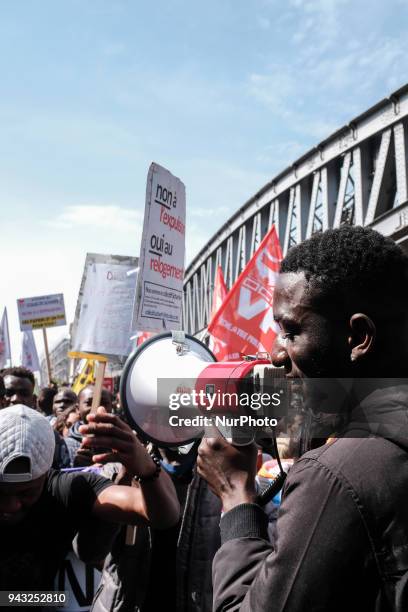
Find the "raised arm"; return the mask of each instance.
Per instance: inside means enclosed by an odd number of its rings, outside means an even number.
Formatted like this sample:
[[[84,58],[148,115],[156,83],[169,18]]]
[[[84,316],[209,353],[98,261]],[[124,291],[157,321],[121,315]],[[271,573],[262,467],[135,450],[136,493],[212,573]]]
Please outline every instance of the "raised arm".
[[[88,415],[88,424],[81,426],[80,431],[84,436],[83,443],[84,447],[96,449],[92,459],[97,463],[104,463],[112,461],[122,463],[132,484],[128,486],[114,485],[103,490],[98,496],[94,504],[93,513],[104,520],[129,524],[136,524],[142,522],[147,522],[152,526],[159,529],[163,529],[173,526],[178,522],[180,514],[180,507],[174,486],[169,476],[162,470],[158,471],[158,467],[129,426],[118,417],[107,413],[101,406],[95,414]],[[140,477],[140,482],[135,482],[134,477]]]
[[[213,567],[214,611],[262,612],[269,609],[278,612],[298,612],[306,610],[329,610],[333,612],[349,609],[353,588],[357,594],[353,596],[356,604],[353,609],[365,609],[365,603],[359,600],[359,585],[362,580],[362,569],[370,560],[370,543],[355,494],[344,480],[317,460],[309,458],[301,459],[289,472],[277,524],[277,546],[275,551],[267,540],[267,519],[261,508],[254,504],[250,484],[245,475],[245,460],[248,474],[254,469],[249,449],[229,448],[223,440],[207,440],[200,446],[198,468],[201,476],[207,479],[211,488],[223,501],[226,512],[221,520],[222,546],[215,556]],[[372,579],[377,580],[374,565]]]

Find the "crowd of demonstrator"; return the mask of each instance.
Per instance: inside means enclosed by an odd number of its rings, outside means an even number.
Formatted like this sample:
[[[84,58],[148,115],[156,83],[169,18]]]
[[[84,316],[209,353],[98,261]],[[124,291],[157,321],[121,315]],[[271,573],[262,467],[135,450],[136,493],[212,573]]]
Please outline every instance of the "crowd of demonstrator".
[[[159,448],[141,443],[105,389],[98,408],[92,410],[93,386],[85,387],[77,397],[69,387],[42,389],[35,398],[33,373],[21,367],[2,370],[0,381],[0,591],[55,591],[56,575],[70,550],[86,564],[101,570],[100,582],[89,605],[93,612],[225,611],[328,612],[404,612],[408,607],[408,258],[394,242],[368,228],[344,226],[314,235],[288,252],[275,285],[273,314],[280,331],[270,353],[273,365],[283,368],[289,379],[326,381],[322,386],[312,385],[298,429],[302,452],[292,461],[281,496],[266,508],[259,506],[259,448],[254,444],[234,447],[221,437],[203,439],[186,448]],[[329,383],[337,389],[336,410],[322,400]],[[319,436],[310,435],[316,423]]]

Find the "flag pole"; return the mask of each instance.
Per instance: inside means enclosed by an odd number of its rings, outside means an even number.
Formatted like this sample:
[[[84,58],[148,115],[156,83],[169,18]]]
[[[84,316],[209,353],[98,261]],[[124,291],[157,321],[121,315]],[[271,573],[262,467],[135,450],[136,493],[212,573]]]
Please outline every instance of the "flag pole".
[[[10,337],[8,321],[7,307],[5,307],[5,316],[7,331],[7,338],[8,348],[8,352],[10,359],[10,367],[12,367],[12,357],[11,350]]]

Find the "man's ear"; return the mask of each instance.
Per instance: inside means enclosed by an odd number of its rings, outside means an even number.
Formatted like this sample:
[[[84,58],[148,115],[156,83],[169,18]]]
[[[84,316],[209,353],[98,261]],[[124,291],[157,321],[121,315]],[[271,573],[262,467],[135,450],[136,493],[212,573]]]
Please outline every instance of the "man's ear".
[[[373,350],[376,334],[376,326],[370,317],[362,313],[355,313],[350,319],[350,324],[351,334],[349,338],[349,342],[351,350],[350,359],[354,362],[360,359]]]

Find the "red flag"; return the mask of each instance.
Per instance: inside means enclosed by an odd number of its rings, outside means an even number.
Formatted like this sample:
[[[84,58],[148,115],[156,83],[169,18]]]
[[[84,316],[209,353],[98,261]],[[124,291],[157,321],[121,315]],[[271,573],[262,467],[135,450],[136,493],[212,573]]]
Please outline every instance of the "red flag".
[[[282,258],[282,254],[277,234],[274,225],[262,241],[259,247],[231,289],[223,304],[210,323],[207,331],[226,344],[228,348],[228,353],[236,352],[245,355],[261,352],[270,352],[278,330],[273,318],[272,306],[275,284]]]
[[[211,322],[221,307],[228,293],[228,290],[224,278],[221,266],[218,266],[216,273],[214,284],[213,297],[211,316]],[[223,341],[211,335],[210,334],[209,347],[219,362],[227,358],[228,350],[227,344]]]
[[[223,273],[221,266],[218,266],[216,273],[214,284],[213,296],[211,316],[211,321],[221,307],[227,295],[228,291],[224,278]]]

